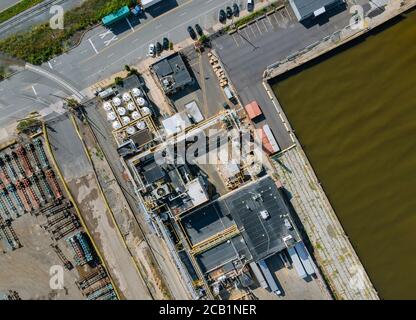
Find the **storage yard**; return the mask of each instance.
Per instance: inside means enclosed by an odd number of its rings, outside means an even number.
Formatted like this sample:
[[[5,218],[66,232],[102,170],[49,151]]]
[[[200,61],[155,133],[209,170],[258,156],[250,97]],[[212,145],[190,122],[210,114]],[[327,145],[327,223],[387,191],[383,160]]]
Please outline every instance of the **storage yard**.
[[[2,272],[0,278],[0,292],[15,291],[22,299],[79,299],[85,297],[92,300],[99,299],[116,299],[117,297],[110,280],[97,255],[87,235],[83,230],[75,209],[66,196],[60,181],[44,149],[44,141],[42,135],[33,139],[26,139],[12,145],[1,151],[0,160],[1,197],[0,202],[0,228],[1,252],[0,259],[2,267]],[[50,269],[55,266],[61,266],[64,271],[64,279],[63,288],[50,288]],[[99,272],[101,277],[91,277]]]

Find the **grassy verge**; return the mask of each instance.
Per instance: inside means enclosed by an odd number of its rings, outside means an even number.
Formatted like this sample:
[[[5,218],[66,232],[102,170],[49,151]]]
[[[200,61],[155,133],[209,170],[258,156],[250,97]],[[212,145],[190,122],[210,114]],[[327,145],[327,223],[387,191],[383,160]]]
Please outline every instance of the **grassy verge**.
[[[4,22],[24,11],[30,8],[43,1],[44,0],[21,0],[21,1],[14,5],[0,12],[0,23]]]
[[[0,41],[0,51],[12,56],[26,61],[38,65],[49,60],[53,57],[62,53],[69,49],[74,43],[73,37],[76,33],[96,24],[99,23],[101,18],[125,5],[129,5],[131,0],[86,0],[82,5],[66,12],[64,16],[64,30],[52,30],[47,22],[33,27],[30,31],[14,35]]]
[[[5,68],[0,66],[0,81],[2,81],[6,76],[7,75],[6,72]]]

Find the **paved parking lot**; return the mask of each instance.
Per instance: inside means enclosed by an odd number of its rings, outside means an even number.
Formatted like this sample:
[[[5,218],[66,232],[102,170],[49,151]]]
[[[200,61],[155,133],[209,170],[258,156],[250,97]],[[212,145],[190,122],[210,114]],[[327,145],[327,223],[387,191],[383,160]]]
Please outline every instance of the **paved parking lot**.
[[[268,300],[277,300],[281,299],[290,300],[329,300],[331,298],[326,290],[322,279],[309,277],[305,279],[300,278],[294,268],[292,266],[290,269],[285,267],[282,261],[277,254],[267,259],[267,264],[272,274],[282,293],[282,296],[278,296],[268,290],[258,287],[253,290],[254,293],[258,298]]]
[[[179,112],[180,111],[185,110],[185,105],[193,101],[196,102],[205,119],[212,117],[224,110],[223,104],[226,103],[231,104],[231,102],[227,99],[223,90],[220,86],[219,81],[210,63],[206,51],[201,54],[196,53],[192,45],[188,48],[184,49],[183,56],[190,68],[191,75],[194,77],[195,81],[194,85],[188,87],[171,97],[172,101]]]
[[[213,46],[220,57],[243,104],[256,100],[261,107],[265,117],[255,125],[260,128],[267,122],[271,128],[282,150],[293,144],[286,128],[278,116],[276,108],[265,91],[262,82],[262,75],[267,66],[290,55],[299,50],[327,36],[349,24],[350,15],[348,9],[308,28],[298,22],[291,8],[286,7],[264,18],[257,21],[234,33],[221,36],[213,41]]]

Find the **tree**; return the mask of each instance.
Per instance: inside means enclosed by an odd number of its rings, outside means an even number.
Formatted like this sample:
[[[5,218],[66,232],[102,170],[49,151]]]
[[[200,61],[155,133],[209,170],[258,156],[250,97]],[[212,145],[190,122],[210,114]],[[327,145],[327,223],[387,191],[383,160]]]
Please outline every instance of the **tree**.
[[[120,77],[115,77],[115,84],[119,86],[122,86],[123,84],[123,79]]]
[[[125,66],[125,70],[129,72],[131,71],[131,70],[130,66],[126,65]]]
[[[137,69],[133,68],[132,67],[129,71],[129,75],[128,73],[129,76],[134,75],[139,76],[139,73]]]
[[[66,98],[66,103],[68,107],[74,109],[78,107],[79,105],[78,101],[72,98],[68,98],[67,100]]]

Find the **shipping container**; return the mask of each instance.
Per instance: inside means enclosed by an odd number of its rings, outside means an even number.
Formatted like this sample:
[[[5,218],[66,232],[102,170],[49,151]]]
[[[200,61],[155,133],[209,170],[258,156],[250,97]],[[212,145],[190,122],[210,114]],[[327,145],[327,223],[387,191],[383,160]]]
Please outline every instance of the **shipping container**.
[[[306,272],[310,275],[311,275],[315,274],[315,270],[310,256],[303,242],[298,242],[295,246],[296,251]]]
[[[252,271],[257,279],[259,283],[262,288],[267,289],[268,287],[268,285],[263,275],[255,262],[252,262],[249,264]]]
[[[292,261],[292,263],[300,278],[305,278],[307,277],[307,274],[294,247],[292,247],[287,249],[288,252]]]
[[[118,21],[129,16],[130,14],[130,9],[127,7],[129,6],[123,6],[123,7],[116,11],[102,18],[102,22],[105,26],[109,26]]]
[[[252,101],[252,102],[246,105],[245,108],[246,111],[250,119],[252,120],[261,115],[262,115],[262,111],[261,111],[260,107],[256,101]]]
[[[277,285],[265,261],[266,260],[260,260],[258,263],[259,266],[262,272],[271,291],[279,295],[281,294],[281,292]]]

